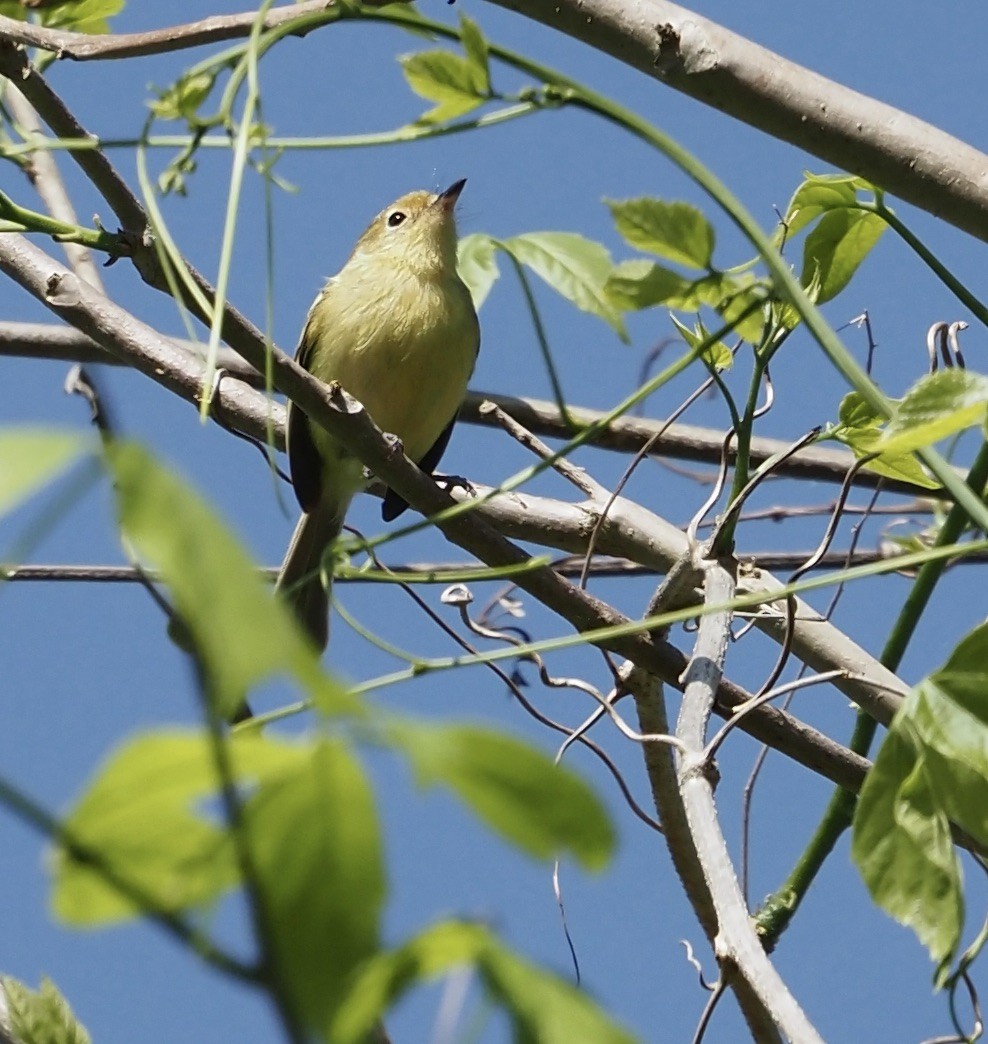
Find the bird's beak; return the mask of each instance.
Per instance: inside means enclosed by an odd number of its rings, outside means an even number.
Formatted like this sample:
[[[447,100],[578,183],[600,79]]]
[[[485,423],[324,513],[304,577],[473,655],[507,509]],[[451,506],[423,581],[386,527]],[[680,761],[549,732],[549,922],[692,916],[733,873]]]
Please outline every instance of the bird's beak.
[[[449,211],[453,209],[466,183],[465,177],[455,182],[437,196],[436,202],[442,206],[445,210]]]

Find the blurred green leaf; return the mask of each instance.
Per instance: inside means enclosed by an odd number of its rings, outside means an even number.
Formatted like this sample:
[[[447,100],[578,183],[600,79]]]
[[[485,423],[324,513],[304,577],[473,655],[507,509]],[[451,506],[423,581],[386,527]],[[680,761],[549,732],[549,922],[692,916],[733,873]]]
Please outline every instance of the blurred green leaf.
[[[142,449],[132,444],[119,444],[107,451],[114,478],[122,535],[143,559],[159,570],[180,617],[192,635],[210,682],[209,690],[219,715],[227,718],[240,708],[252,686],[281,673],[293,677],[323,711],[358,712],[359,704],[321,670],[317,653],[303,636],[290,613],[258,573],[255,563],[204,501]]]
[[[510,253],[518,262],[529,267],[555,290],[582,310],[600,317],[610,325],[626,343],[628,338],[622,318],[610,299],[605,288],[614,266],[609,253],[601,244],[574,233],[558,232],[532,232],[497,241],[499,246]]]
[[[470,291],[475,309],[479,310],[500,274],[497,265],[495,255],[496,244],[489,235],[478,233],[474,233],[460,238],[458,246],[458,268],[460,276]]]
[[[182,75],[173,85],[158,92],[157,99],[149,103],[149,107],[158,118],[165,120],[179,120],[192,121],[198,114],[198,110],[209,95],[216,80],[216,71]]]
[[[90,1044],[90,1037],[83,1025],[77,1020],[69,1004],[51,980],[43,976],[38,992],[31,990],[20,981],[8,976],[0,976],[6,1011],[6,1027],[11,1035],[10,1039],[18,1044]],[[3,1040],[9,1039],[3,1034]]]
[[[672,307],[677,307],[674,303],[690,290],[691,283],[676,273],[656,263],[643,259],[624,261],[615,266],[605,284],[605,292],[616,308],[623,310],[639,310],[667,303]]]
[[[0,515],[9,511],[53,480],[84,454],[92,451],[93,443],[89,438],[73,433],[39,429],[8,429],[0,430]]]
[[[692,205],[682,202],[669,202],[649,196],[621,201],[606,200],[618,231],[632,247],[650,252],[692,269],[710,270],[715,240],[714,230],[702,213]]]
[[[489,992],[505,1009],[513,1023],[514,1039],[521,1044],[572,1044],[577,1040],[598,1044],[633,1044],[634,1038],[625,1030],[617,1025],[580,989],[524,960],[492,940],[479,962],[478,969]]]
[[[314,1030],[325,1032],[348,988],[351,975],[377,948],[380,912],[386,890],[378,824],[371,790],[361,766],[340,740],[319,737],[305,756],[287,772],[263,781],[244,809],[254,867],[264,900],[264,911],[270,928],[278,971],[306,1023]]]
[[[805,288],[818,283],[819,290],[815,299],[816,303],[823,303],[835,297],[848,283],[859,266],[887,228],[885,221],[876,214],[848,208],[826,211],[804,241],[803,266],[801,282]]]
[[[432,927],[397,950],[377,955],[362,968],[327,1038],[335,1044],[361,1044],[376,1023],[411,986],[457,967],[474,965],[491,999],[506,1011],[513,1026],[512,1039],[519,1044],[567,1044],[586,1041],[595,1044],[633,1044],[634,1038],[608,1018],[584,992],[513,954],[480,925],[448,922]]]
[[[479,27],[475,22],[461,12],[460,19],[461,42],[469,62],[475,71],[474,82],[480,93],[486,96],[490,93],[491,83],[490,77],[488,44]]]
[[[572,771],[556,764],[539,750],[510,736],[473,726],[421,725],[404,720],[389,730],[390,742],[408,755],[420,784],[440,783],[451,788],[487,825],[535,858],[550,859],[568,851],[588,869],[601,870],[611,858],[615,842],[613,830],[604,808],[590,787]]]
[[[915,686],[898,712],[862,791],[854,823],[853,856],[876,902],[897,919],[913,929],[942,970],[956,951],[963,925],[964,908],[960,867],[951,841],[950,826],[952,822],[982,846],[988,845],[988,624],[979,625],[959,643],[945,665]]]
[[[899,403],[884,433],[883,447],[886,452],[905,452],[932,445],[947,436],[976,425],[983,425],[988,414],[988,377],[966,370],[952,368],[924,376],[910,389]]]
[[[438,49],[400,56],[399,61],[408,84],[415,93],[437,105],[419,118],[418,123],[441,123],[455,118],[473,110],[487,100],[489,90],[487,80],[486,68],[480,68],[474,60],[444,49]]]
[[[226,830],[200,807],[206,799],[216,793],[218,786],[209,740],[203,733],[179,730],[138,737],[111,754],[68,815],[63,826],[76,843],[99,853],[104,863],[155,901],[157,908],[172,911],[208,904],[237,883],[238,873]],[[52,904],[56,917],[75,926],[90,926],[130,918],[141,912],[134,902],[116,890],[99,872],[60,848],[54,862]],[[248,786],[287,771],[303,756],[300,748],[249,732],[229,739],[236,780]]]
[[[64,2],[42,5],[39,12],[41,23],[46,26],[93,34],[103,34],[111,32],[108,19],[119,13],[125,7],[125,0],[64,0]]]

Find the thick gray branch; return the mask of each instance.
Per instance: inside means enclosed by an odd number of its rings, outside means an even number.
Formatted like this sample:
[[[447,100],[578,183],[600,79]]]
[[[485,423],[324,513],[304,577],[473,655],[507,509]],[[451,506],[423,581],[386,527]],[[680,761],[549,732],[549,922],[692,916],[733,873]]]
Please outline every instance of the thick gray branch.
[[[843,169],[857,174],[980,239],[988,241],[988,156],[964,142],[906,113],[833,82],[667,0],[491,0],[497,4],[571,35],[672,87]]]

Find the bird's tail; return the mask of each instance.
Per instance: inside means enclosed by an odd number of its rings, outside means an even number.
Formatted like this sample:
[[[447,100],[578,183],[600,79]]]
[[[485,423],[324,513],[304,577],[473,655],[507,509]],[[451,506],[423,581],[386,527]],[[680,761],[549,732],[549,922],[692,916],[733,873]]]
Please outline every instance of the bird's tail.
[[[329,502],[327,497],[313,512],[302,515],[295,529],[275,587],[286,600],[301,626],[320,650],[326,648],[329,632],[328,609],[331,573],[323,574],[321,564],[324,553],[342,530],[347,503]]]

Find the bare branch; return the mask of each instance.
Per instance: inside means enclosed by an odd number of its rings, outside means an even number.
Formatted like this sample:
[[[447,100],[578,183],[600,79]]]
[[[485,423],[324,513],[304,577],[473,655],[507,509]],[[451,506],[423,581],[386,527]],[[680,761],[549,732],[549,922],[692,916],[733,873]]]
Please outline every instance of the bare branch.
[[[623,416],[612,421],[592,438],[593,446],[633,454],[654,439],[648,455],[719,464],[723,453],[724,431],[678,423],[668,426],[661,420]],[[556,405],[548,401],[510,396],[477,390],[469,395],[460,417],[471,423],[494,426],[494,418],[483,413],[479,407],[488,399],[532,432],[542,436],[570,438],[576,433],[565,421]],[[774,473],[794,478],[842,483],[857,460],[849,451],[815,445],[803,449],[778,467]],[[791,445],[783,440],[754,436],[751,441],[750,455],[753,466],[759,466]],[[883,489],[911,494],[918,493],[918,487],[904,482],[895,482],[866,471],[855,476],[855,484],[869,489],[881,484]],[[581,427],[598,424],[605,415],[600,411],[579,407],[567,407],[573,422]],[[732,463],[736,458],[736,449],[730,448],[727,460]],[[923,490],[923,495],[936,497],[938,492]]]
[[[666,0],[532,0],[492,0],[498,4],[575,37],[678,90],[839,167],[858,174],[979,239],[988,240],[988,156],[948,134],[900,110],[835,83],[752,42],[695,13]]]
[[[715,702],[714,695],[721,680],[730,631],[731,612],[721,610],[702,617],[690,663],[676,733],[687,752],[678,759],[677,779],[691,842],[695,850],[716,915],[715,953],[727,979],[736,990],[738,984],[732,973],[742,979],[787,1039],[805,1044],[823,1044],[821,1039],[776,971],[757,936],[735,875],[726,842],[718,821],[713,791],[713,765],[706,758],[705,739],[707,724]],[[729,567],[723,562],[699,557],[697,564],[704,573],[704,597],[707,605],[727,605],[734,596],[736,563]],[[748,996],[748,1004],[741,1003],[750,1024],[761,1015]]]
[[[79,221],[60,174],[53,153],[43,147],[29,154],[25,168],[28,176],[52,217],[69,225],[78,225]],[[11,83],[7,98],[11,114],[28,142],[43,139],[41,121],[34,109],[15,85]],[[74,271],[97,289],[103,290],[103,281],[91,250],[83,244],[65,241],[62,245],[70,264]]]
[[[226,16],[213,16],[197,21],[150,31],[126,34],[94,35],[49,28],[0,15],[0,37],[23,46],[36,47],[55,53],[57,57],[81,61],[100,59],[119,59],[175,51],[249,36],[257,17],[257,10]],[[265,30],[275,29],[293,21],[301,23],[293,35],[303,36],[314,27],[309,16],[321,14],[336,6],[335,0],[307,0],[301,3],[271,10],[262,21]]]

